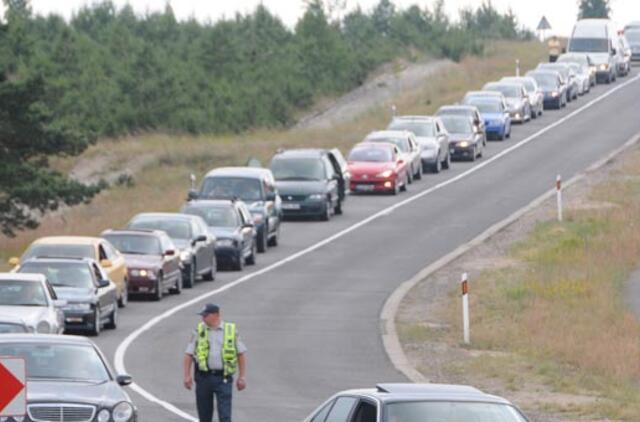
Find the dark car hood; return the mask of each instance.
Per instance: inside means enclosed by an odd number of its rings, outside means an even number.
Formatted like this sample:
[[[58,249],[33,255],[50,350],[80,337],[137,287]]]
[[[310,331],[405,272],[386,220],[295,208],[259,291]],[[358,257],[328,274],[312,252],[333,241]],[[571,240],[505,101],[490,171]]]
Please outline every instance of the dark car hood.
[[[121,401],[130,401],[129,397],[118,384],[114,381],[99,383],[64,381],[49,381],[29,380],[27,383],[27,398],[29,403],[40,403],[44,402],[63,403],[84,403],[102,406],[112,406]]]
[[[95,290],[91,288],[62,287],[58,286],[54,286],[54,289],[58,298],[66,301],[72,303],[87,303],[92,301],[95,296]]]
[[[161,266],[163,260],[160,255],[138,255],[124,254],[125,261],[128,268],[157,268]]]
[[[316,193],[320,193],[324,194],[326,191],[326,181],[277,181],[276,185],[280,195],[284,198],[288,195],[308,195]]]
[[[227,239],[235,237],[236,233],[236,228],[228,227],[215,227],[209,226],[208,229],[209,229],[209,233],[214,236],[218,239]]]

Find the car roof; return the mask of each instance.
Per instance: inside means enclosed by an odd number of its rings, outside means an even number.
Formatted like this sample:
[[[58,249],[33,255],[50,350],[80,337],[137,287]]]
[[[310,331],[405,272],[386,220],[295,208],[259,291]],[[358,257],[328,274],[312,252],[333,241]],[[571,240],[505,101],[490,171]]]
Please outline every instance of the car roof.
[[[271,175],[271,170],[266,168],[250,167],[243,167],[240,166],[236,167],[227,167],[217,168],[209,171],[204,177],[225,176],[243,177],[250,178],[259,178]]]
[[[22,273],[0,273],[0,281],[23,281],[38,282],[42,282],[46,281],[46,277],[42,274]]]
[[[129,229],[109,229],[102,232],[100,236],[113,235],[135,235],[155,237],[160,236],[166,234],[163,230],[149,229],[137,229],[131,228]]]
[[[493,82],[489,82],[484,85],[485,87],[490,86],[504,86],[517,87],[521,87],[523,83],[518,82],[502,81],[491,81]]]
[[[474,112],[478,110],[475,106],[467,105],[446,105],[448,106],[443,106],[437,111],[455,111],[453,110],[469,111]]]
[[[67,257],[44,256],[40,257],[33,257],[26,260],[21,265],[22,268],[26,263],[31,262],[53,262],[57,263],[61,262],[72,263],[81,263],[90,264],[95,262],[95,260],[91,258],[81,257]]]
[[[324,149],[314,148],[301,148],[297,149],[290,149],[279,151],[275,154],[274,158],[277,157],[283,157],[306,158],[319,158],[323,155],[328,153],[328,151]]]
[[[435,384],[399,384],[378,384],[375,388],[347,390],[340,393],[346,395],[355,395],[372,397],[383,402],[412,401],[420,400],[437,401],[467,401],[482,402],[511,405],[509,401],[501,397],[487,394],[474,387],[463,385]]]
[[[61,344],[82,345],[95,347],[95,344],[89,339],[83,336],[69,335],[34,334],[22,333],[16,333],[12,334],[9,333],[0,335],[0,344],[4,343],[23,342],[38,344]]]
[[[236,202],[235,200],[227,199],[196,199],[190,201],[185,204],[185,207],[196,207],[200,208],[209,207],[228,207],[233,206]]]
[[[388,142],[360,142],[356,144],[355,144],[353,148],[372,148],[385,149],[394,150],[397,148],[396,145]]]
[[[393,117],[392,122],[397,120],[418,121],[422,121],[429,122],[433,121],[437,119],[438,118],[434,116],[424,115],[404,115],[402,116],[397,116]]]
[[[131,220],[132,221],[142,218],[167,218],[187,220],[191,220],[195,218],[201,218],[196,216],[187,214],[177,213],[155,213],[151,212],[149,213],[140,213],[134,216]]]
[[[365,139],[372,139],[390,137],[409,137],[411,134],[411,132],[404,130],[381,130],[379,131],[375,131],[368,134]]]
[[[44,244],[48,244],[91,245],[97,245],[104,240],[98,237],[76,236],[50,236],[48,237],[42,237],[38,239],[33,242],[34,245]]]

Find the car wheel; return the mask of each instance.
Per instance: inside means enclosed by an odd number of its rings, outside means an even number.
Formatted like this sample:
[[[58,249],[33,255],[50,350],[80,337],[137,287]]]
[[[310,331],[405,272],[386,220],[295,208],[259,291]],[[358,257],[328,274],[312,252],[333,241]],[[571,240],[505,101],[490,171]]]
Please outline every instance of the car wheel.
[[[329,221],[331,217],[331,207],[332,209],[331,203],[328,199],[325,204],[323,212],[320,215],[320,220],[323,221]]]
[[[415,180],[421,180],[422,178],[422,167],[418,165],[417,170],[414,176],[415,178]]]
[[[262,253],[266,252],[268,244],[268,225],[267,227],[266,223],[261,232],[260,230],[257,237],[258,243],[258,252]]]
[[[253,242],[251,253],[246,259],[245,264],[250,265],[255,265],[256,263],[256,257],[257,253],[256,246],[255,242]]]
[[[124,289],[119,299],[118,300],[118,305],[120,308],[124,308],[127,306],[128,302],[128,294],[129,296],[128,287],[128,282],[129,281],[125,280],[124,285]]]
[[[235,258],[232,263],[232,269],[236,271],[242,271],[244,267],[244,259],[242,256],[242,252],[238,251]]]
[[[407,172],[407,184],[412,184],[413,182],[413,178],[412,169],[409,169]]]
[[[279,223],[275,233],[273,237],[271,237],[268,241],[268,246],[272,246],[273,247],[278,246],[279,242],[281,226]]]
[[[446,157],[444,161],[442,163],[442,168],[446,170],[450,169],[451,165],[451,157],[449,151],[447,151]]]
[[[168,291],[172,294],[181,294],[183,286],[183,279],[182,274],[180,271],[179,273],[174,286]]]
[[[471,156],[470,161],[472,161],[472,162],[476,161],[478,154],[477,146],[474,146]]]
[[[92,336],[99,336],[99,335],[101,331],[101,317],[99,308],[96,307],[94,310],[93,319],[94,323],[92,328],[90,332]]]
[[[405,192],[407,191],[408,187],[408,180],[407,180],[399,187],[400,191]]]
[[[192,261],[189,268],[189,272],[187,284],[184,286],[188,288],[192,288],[195,286],[196,276],[196,262],[197,261],[193,260]]]
[[[432,173],[436,174],[440,173],[442,165],[441,161],[437,158],[435,163],[432,164]]]
[[[117,327],[118,309],[117,304],[114,303],[114,309],[108,321],[105,325],[105,328],[110,329],[116,329]]]
[[[159,301],[162,299],[164,286],[163,285],[163,279],[162,275],[158,275],[158,277],[156,281],[155,292],[152,298],[153,298],[154,301]]]
[[[206,281],[214,281],[216,276],[217,268],[217,263],[216,259],[215,254],[215,252],[211,263],[211,267],[210,271],[203,275],[203,280]]]

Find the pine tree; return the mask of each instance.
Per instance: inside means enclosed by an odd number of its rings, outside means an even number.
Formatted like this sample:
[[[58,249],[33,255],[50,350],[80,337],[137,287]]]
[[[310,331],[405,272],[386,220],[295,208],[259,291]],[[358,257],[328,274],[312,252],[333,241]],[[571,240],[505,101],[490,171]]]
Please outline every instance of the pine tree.
[[[579,12],[578,19],[597,18],[609,18],[611,11],[609,0],[579,0]]]

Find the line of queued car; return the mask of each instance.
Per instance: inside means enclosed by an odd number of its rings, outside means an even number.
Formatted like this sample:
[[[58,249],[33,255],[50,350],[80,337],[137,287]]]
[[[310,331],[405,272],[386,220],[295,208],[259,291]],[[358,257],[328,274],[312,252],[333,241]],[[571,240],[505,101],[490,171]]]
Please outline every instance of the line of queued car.
[[[542,63],[522,76],[510,76],[485,84],[481,90],[468,92],[458,104],[441,107],[434,116],[412,115],[394,116],[386,128],[369,133],[344,157],[339,149],[293,149],[277,151],[268,167],[230,167],[213,169],[205,175],[198,189],[190,190],[180,212],[168,213],[147,212],[133,216],[124,228],[105,230],[99,237],[55,236],[36,239],[19,258],[12,258],[13,272],[0,274],[0,355],[25,357],[30,376],[28,420],[46,420],[53,415],[74,415],[74,420],[127,422],[137,419],[137,409],[121,387],[132,383],[131,376],[115,374],[96,345],[84,337],[59,335],[73,330],[97,336],[104,329],[116,329],[119,309],[129,305],[129,298],[144,296],[155,301],[193,287],[197,281],[214,282],[219,269],[240,270],[257,262],[258,255],[281,243],[281,225],[285,219],[316,219],[324,222],[344,212],[347,197],[363,194],[399,194],[428,173],[436,174],[451,168],[455,160],[475,161],[483,156],[490,140],[503,141],[511,137],[514,124],[524,124],[541,116],[546,109],[559,109],[587,94],[596,83],[610,83],[632,70],[628,62],[602,62],[620,56],[637,60],[640,55],[640,25],[626,27],[630,42],[615,40],[620,50],[629,47],[623,56],[612,46],[585,39],[572,40],[570,52],[559,57],[556,63]],[[527,420],[518,410],[504,399],[487,395],[470,387],[388,384],[367,390],[352,390],[335,395],[309,416],[308,421],[344,420],[359,421],[422,420],[423,415],[501,414],[502,420]],[[51,382],[65,382],[65,402],[49,397]],[[585,49],[607,47],[608,59],[599,52],[592,54]],[[602,27],[601,23],[584,22],[587,32]]]

